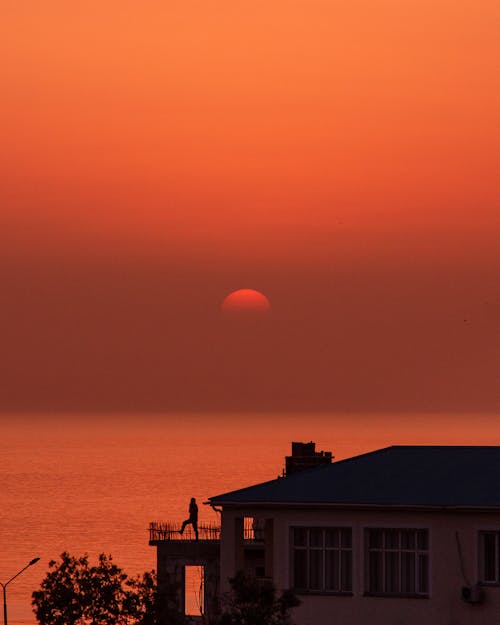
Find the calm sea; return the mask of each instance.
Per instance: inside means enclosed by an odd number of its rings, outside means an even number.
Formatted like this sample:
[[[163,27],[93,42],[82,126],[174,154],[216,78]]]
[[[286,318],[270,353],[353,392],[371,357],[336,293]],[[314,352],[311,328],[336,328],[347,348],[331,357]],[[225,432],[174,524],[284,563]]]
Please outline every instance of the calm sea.
[[[500,418],[496,415],[300,415],[169,415],[121,417],[116,415],[51,417],[43,416],[0,416],[0,581],[5,582],[35,556],[42,559],[8,586],[9,625],[36,624],[31,608],[31,594],[38,586],[48,567],[48,562],[65,550],[76,555],[87,553],[93,562],[101,552],[112,555],[116,563],[131,575],[155,568],[155,549],[148,546],[147,526],[151,520],[168,520],[179,523],[186,517],[190,497],[196,497],[200,506],[200,523],[217,523],[219,517],[207,506],[200,504],[210,496],[273,478],[280,474],[292,440],[316,441],[318,450],[331,450],[338,459],[393,444],[500,444]]]

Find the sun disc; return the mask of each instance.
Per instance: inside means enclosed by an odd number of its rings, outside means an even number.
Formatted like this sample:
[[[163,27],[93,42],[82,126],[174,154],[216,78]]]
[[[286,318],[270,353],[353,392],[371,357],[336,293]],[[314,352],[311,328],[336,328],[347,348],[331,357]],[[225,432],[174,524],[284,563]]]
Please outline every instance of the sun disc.
[[[221,307],[223,313],[233,316],[260,315],[269,313],[271,309],[271,304],[268,298],[262,292],[252,289],[239,289],[229,294],[224,300]]]

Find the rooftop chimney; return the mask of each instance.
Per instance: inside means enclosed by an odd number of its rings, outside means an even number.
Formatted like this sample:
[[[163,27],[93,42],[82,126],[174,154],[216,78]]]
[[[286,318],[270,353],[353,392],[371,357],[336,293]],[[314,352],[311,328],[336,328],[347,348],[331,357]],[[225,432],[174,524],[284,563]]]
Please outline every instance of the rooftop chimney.
[[[294,473],[322,465],[331,463],[333,457],[331,452],[315,451],[315,443],[311,441],[310,443],[296,442],[292,442],[292,455],[285,458],[285,472],[286,476],[292,475]]]

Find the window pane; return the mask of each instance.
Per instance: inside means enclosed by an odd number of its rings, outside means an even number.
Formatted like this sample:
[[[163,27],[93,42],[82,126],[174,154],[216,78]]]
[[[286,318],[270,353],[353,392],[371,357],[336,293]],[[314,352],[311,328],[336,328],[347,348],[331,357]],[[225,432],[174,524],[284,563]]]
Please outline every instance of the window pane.
[[[322,547],[323,545],[323,529],[319,529],[315,528],[317,529],[310,529],[309,532],[309,543],[311,547]]]
[[[293,584],[295,588],[300,589],[307,589],[308,586],[307,581],[307,551],[304,549],[294,549],[294,579]]]
[[[293,533],[293,537],[294,545],[297,546],[303,546],[305,547],[307,543],[307,529],[305,528],[294,528]]]
[[[341,590],[349,593],[352,589],[352,552],[344,549],[341,553]]]
[[[352,532],[350,528],[344,528],[340,530],[341,534],[341,543],[342,547],[347,548],[345,547],[350,548],[352,545]]]
[[[383,567],[382,560],[383,556],[382,552],[375,551],[377,552],[369,552],[369,591],[375,593],[379,593],[383,591],[382,576],[383,578]]]
[[[497,545],[496,556],[496,574],[495,581],[500,581],[500,532],[495,535]]]
[[[337,529],[327,529],[329,530],[325,530],[325,543],[326,547],[338,547],[339,545],[339,530]]]
[[[415,571],[416,557],[414,552],[403,552],[401,555],[401,592],[406,593],[415,593],[416,589],[415,584]]]
[[[418,555],[418,578],[419,582],[417,592],[424,594],[428,593],[428,555]]]
[[[415,550],[415,542],[416,534],[414,530],[401,530],[401,549],[410,549]]]
[[[496,581],[496,560],[495,547],[496,539],[495,534],[491,533],[485,533],[483,536],[483,554],[484,568],[483,581]]]
[[[293,572],[293,587],[299,590],[306,590],[322,592],[352,592],[352,528],[309,528],[292,528],[292,546],[291,553]]]
[[[428,540],[428,530],[400,529],[391,528],[380,530],[370,530],[368,536],[368,558],[369,592],[376,593],[399,594],[427,594],[429,582],[428,577],[428,556],[427,552]],[[380,544],[380,535],[382,535],[382,541]]]
[[[340,578],[340,559],[338,550],[327,550],[325,553],[325,573],[326,577],[325,584],[325,589],[332,591],[341,591]]]
[[[309,553],[309,588],[312,590],[323,590],[323,550],[317,549],[312,549]]]
[[[384,535],[385,533],[385,548],[399,548],[399,531],[390,529],[391,530],[385,530]]]
[[[388,593],[395,593],[399,591],[399,553],[390,551],[385,553],[385,586],[384,590]]]
[[[369,547],[372,548],[381,548],[382,546],[382,532],[381,530],[371,529],[373,530],[369,530]]]
[[[419,550],[427,550],[428,548],[428,534],[427,530],[419,530],[417,533],[417,546]]]

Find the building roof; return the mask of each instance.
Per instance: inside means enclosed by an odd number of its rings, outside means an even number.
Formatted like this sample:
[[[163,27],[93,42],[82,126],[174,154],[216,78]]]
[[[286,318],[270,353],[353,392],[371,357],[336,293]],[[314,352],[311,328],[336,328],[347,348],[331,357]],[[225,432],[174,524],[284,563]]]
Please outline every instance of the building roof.
[[[500,507],[500,446],[393,446],[322,466],[210,498],[208,503],[220,505],[258,504],[279,505],[287,504],[330,505],[487,507]]]

